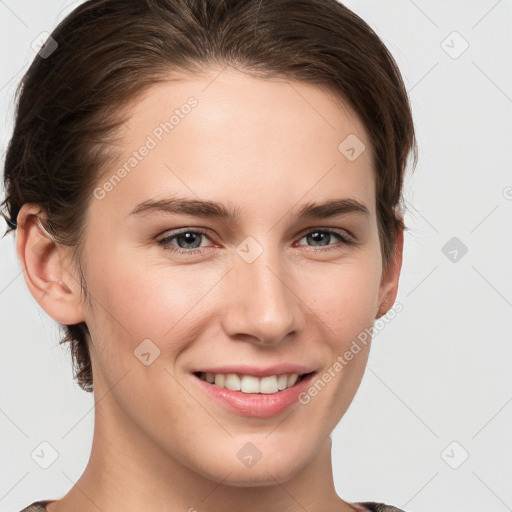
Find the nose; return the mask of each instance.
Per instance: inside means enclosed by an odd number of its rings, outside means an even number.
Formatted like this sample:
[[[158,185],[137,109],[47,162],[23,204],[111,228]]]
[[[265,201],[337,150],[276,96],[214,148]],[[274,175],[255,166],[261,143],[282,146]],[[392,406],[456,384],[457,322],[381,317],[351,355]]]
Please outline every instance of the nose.
[[[225,331],[232,339],[245,340],[261,345],[276,345],[302,329],[304,322],[300,299],[293,290],[293,283],[289,268],[275,255],[270,254],[271,250],[265,250],[255,261],[249,263],[236,256],[234,266],[227,278],[227,295],[226,306],[223,311],[222,324]]]

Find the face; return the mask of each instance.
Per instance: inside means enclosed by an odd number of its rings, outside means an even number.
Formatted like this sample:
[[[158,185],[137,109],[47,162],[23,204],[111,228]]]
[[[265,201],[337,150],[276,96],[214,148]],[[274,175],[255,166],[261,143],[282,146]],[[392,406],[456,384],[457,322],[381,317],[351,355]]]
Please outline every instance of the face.
[[[377,227],[374,171],[369,137],[359,119],[330,92],[304,83],[260,80],[227,68],[224,72],[163,83],[147,91],[132,108],[122,134],[121,156],[98,184],[89,206],[82,264],[92,302],[82,310],[90,332],[94,381],[98,397],[107,394],[97,412],[100,421],[111,426],[105,435],[125,437],[218,482],[228,474],[231,485],[260,485],[290,478],[310,462],[348,408],[364,372],[370,344],[362,345],[351,361],[337,364],[361,332],[373,325],[379,305],[392,288],[392,281],[384,279]],[[255,395],[225,389],[200,379],[197,372],[241,375],[244,383],[272,391],[273,378],[259,381],[244,377],[316,372],[289,389]],[[338,208],[330,210],[310,207],[336,201]],[[262,457],[252,468],[244,462],[248,456]]]

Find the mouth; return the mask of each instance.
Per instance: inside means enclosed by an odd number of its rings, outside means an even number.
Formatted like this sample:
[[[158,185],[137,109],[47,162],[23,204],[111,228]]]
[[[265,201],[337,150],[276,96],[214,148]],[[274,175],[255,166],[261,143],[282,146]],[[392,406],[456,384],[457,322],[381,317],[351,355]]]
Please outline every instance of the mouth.
[[[286,373],[259,377],[247,374],[231,373],[218,373],[197,371],[192,374],[199,379],[209,384],[218,388],[223,388],[231,391],[254,395],[263,394],[269,395],[282,393],[288,389],[296,387],[305,379],[316,373],[316,371],[312,371],[300,374],[296,373]]]
[[[308,368],[295,365],[282,365],[284,366],[264,369],[252,367],[243,367],[244,373],[237,373],[243,368],[226,367],[215,368],[215,371],[191,371],[191,377],[197,384],[197,388],[203,392],[213,407],[219,406],[230,413],[240,416],[259,418],[269,418],[280,414],[299,403],[300,396],[306,392],[318,370],[312,371]],[[216,373],[222,371],[226,373]]]

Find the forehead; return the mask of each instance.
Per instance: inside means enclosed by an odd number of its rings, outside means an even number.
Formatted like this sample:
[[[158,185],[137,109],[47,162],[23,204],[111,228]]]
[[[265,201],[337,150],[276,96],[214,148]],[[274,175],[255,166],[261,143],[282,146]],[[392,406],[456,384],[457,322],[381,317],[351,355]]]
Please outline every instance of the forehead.
[[[145,90],[130,104],[125,117],[125,134],[133,133],[138,126],[145,124],[146,131],[157,123],[165,122],[175,113],[179,118],[172,121],[173,131],[189,113],[183,115],[187,102],[193,97],[200,108],[192,109],[197,122],[189,124],[191,128],[208,128],[210,133],[231,128],[244,128],[244,134],[250,129],[264,128],[269,134],[274,134],[277,130],[286,129],[286,134],[297,136],[319,132],[320,136],[329,133],[337,138],[347,130],[358,132],[363,139],[367,134],[363,124],[350,106],[331,87],[294,81],[283,77],[264,79],[228,67],[224,69],[205,71],[194,74],[181,74],[169,76],[169,80],[155,84]],[[231,136],[236,136],[237,132],[232,131]]]
[[[122,152],[118,162],[105,175],[104,180],[124,166],[123,177],[109,194],[109,200],[125,201],[124,211],[137,200],[157,197],[168,192],[185,193],[189,196],[220,201],[227,198],[248,205],[253,197],[259,206],[272,206],[278,201],[291,204],[303,198],[302,204],[310,199],[321,200],[348,194],[366,203],[371,213],[374,207],[374,177],[370,142],[364,126],[348,105],[327,88],[283,79],[262,80],[228,68],[199,75],[179,75],[149,88],[131,104],[121,132]]]

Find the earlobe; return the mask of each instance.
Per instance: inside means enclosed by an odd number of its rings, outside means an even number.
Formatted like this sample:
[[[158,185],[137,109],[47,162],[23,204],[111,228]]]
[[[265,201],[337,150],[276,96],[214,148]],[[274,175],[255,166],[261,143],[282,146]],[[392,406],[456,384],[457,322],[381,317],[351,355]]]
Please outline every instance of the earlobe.
[[[403,247],[403,229],[400,227],[397,233],[396,241],[392,258],[387,268],[383,270],[379,294],[379,307],[376,316],[377,319],[386,314],[395,302],[397,296],[399,280],[402,265]]]
[[[32,295],[47,314],[59,323],[71,325],[84,321],[83,310],[80,301],[81,288],[73,276],[64,265],[65,256],[68,249],[54,241],[52,237],[42,226],[40,219],[43,214],[41,206],[36,204],[27,203],[22,206],[17,218],[16,249],[23,271],[25,281]]]

